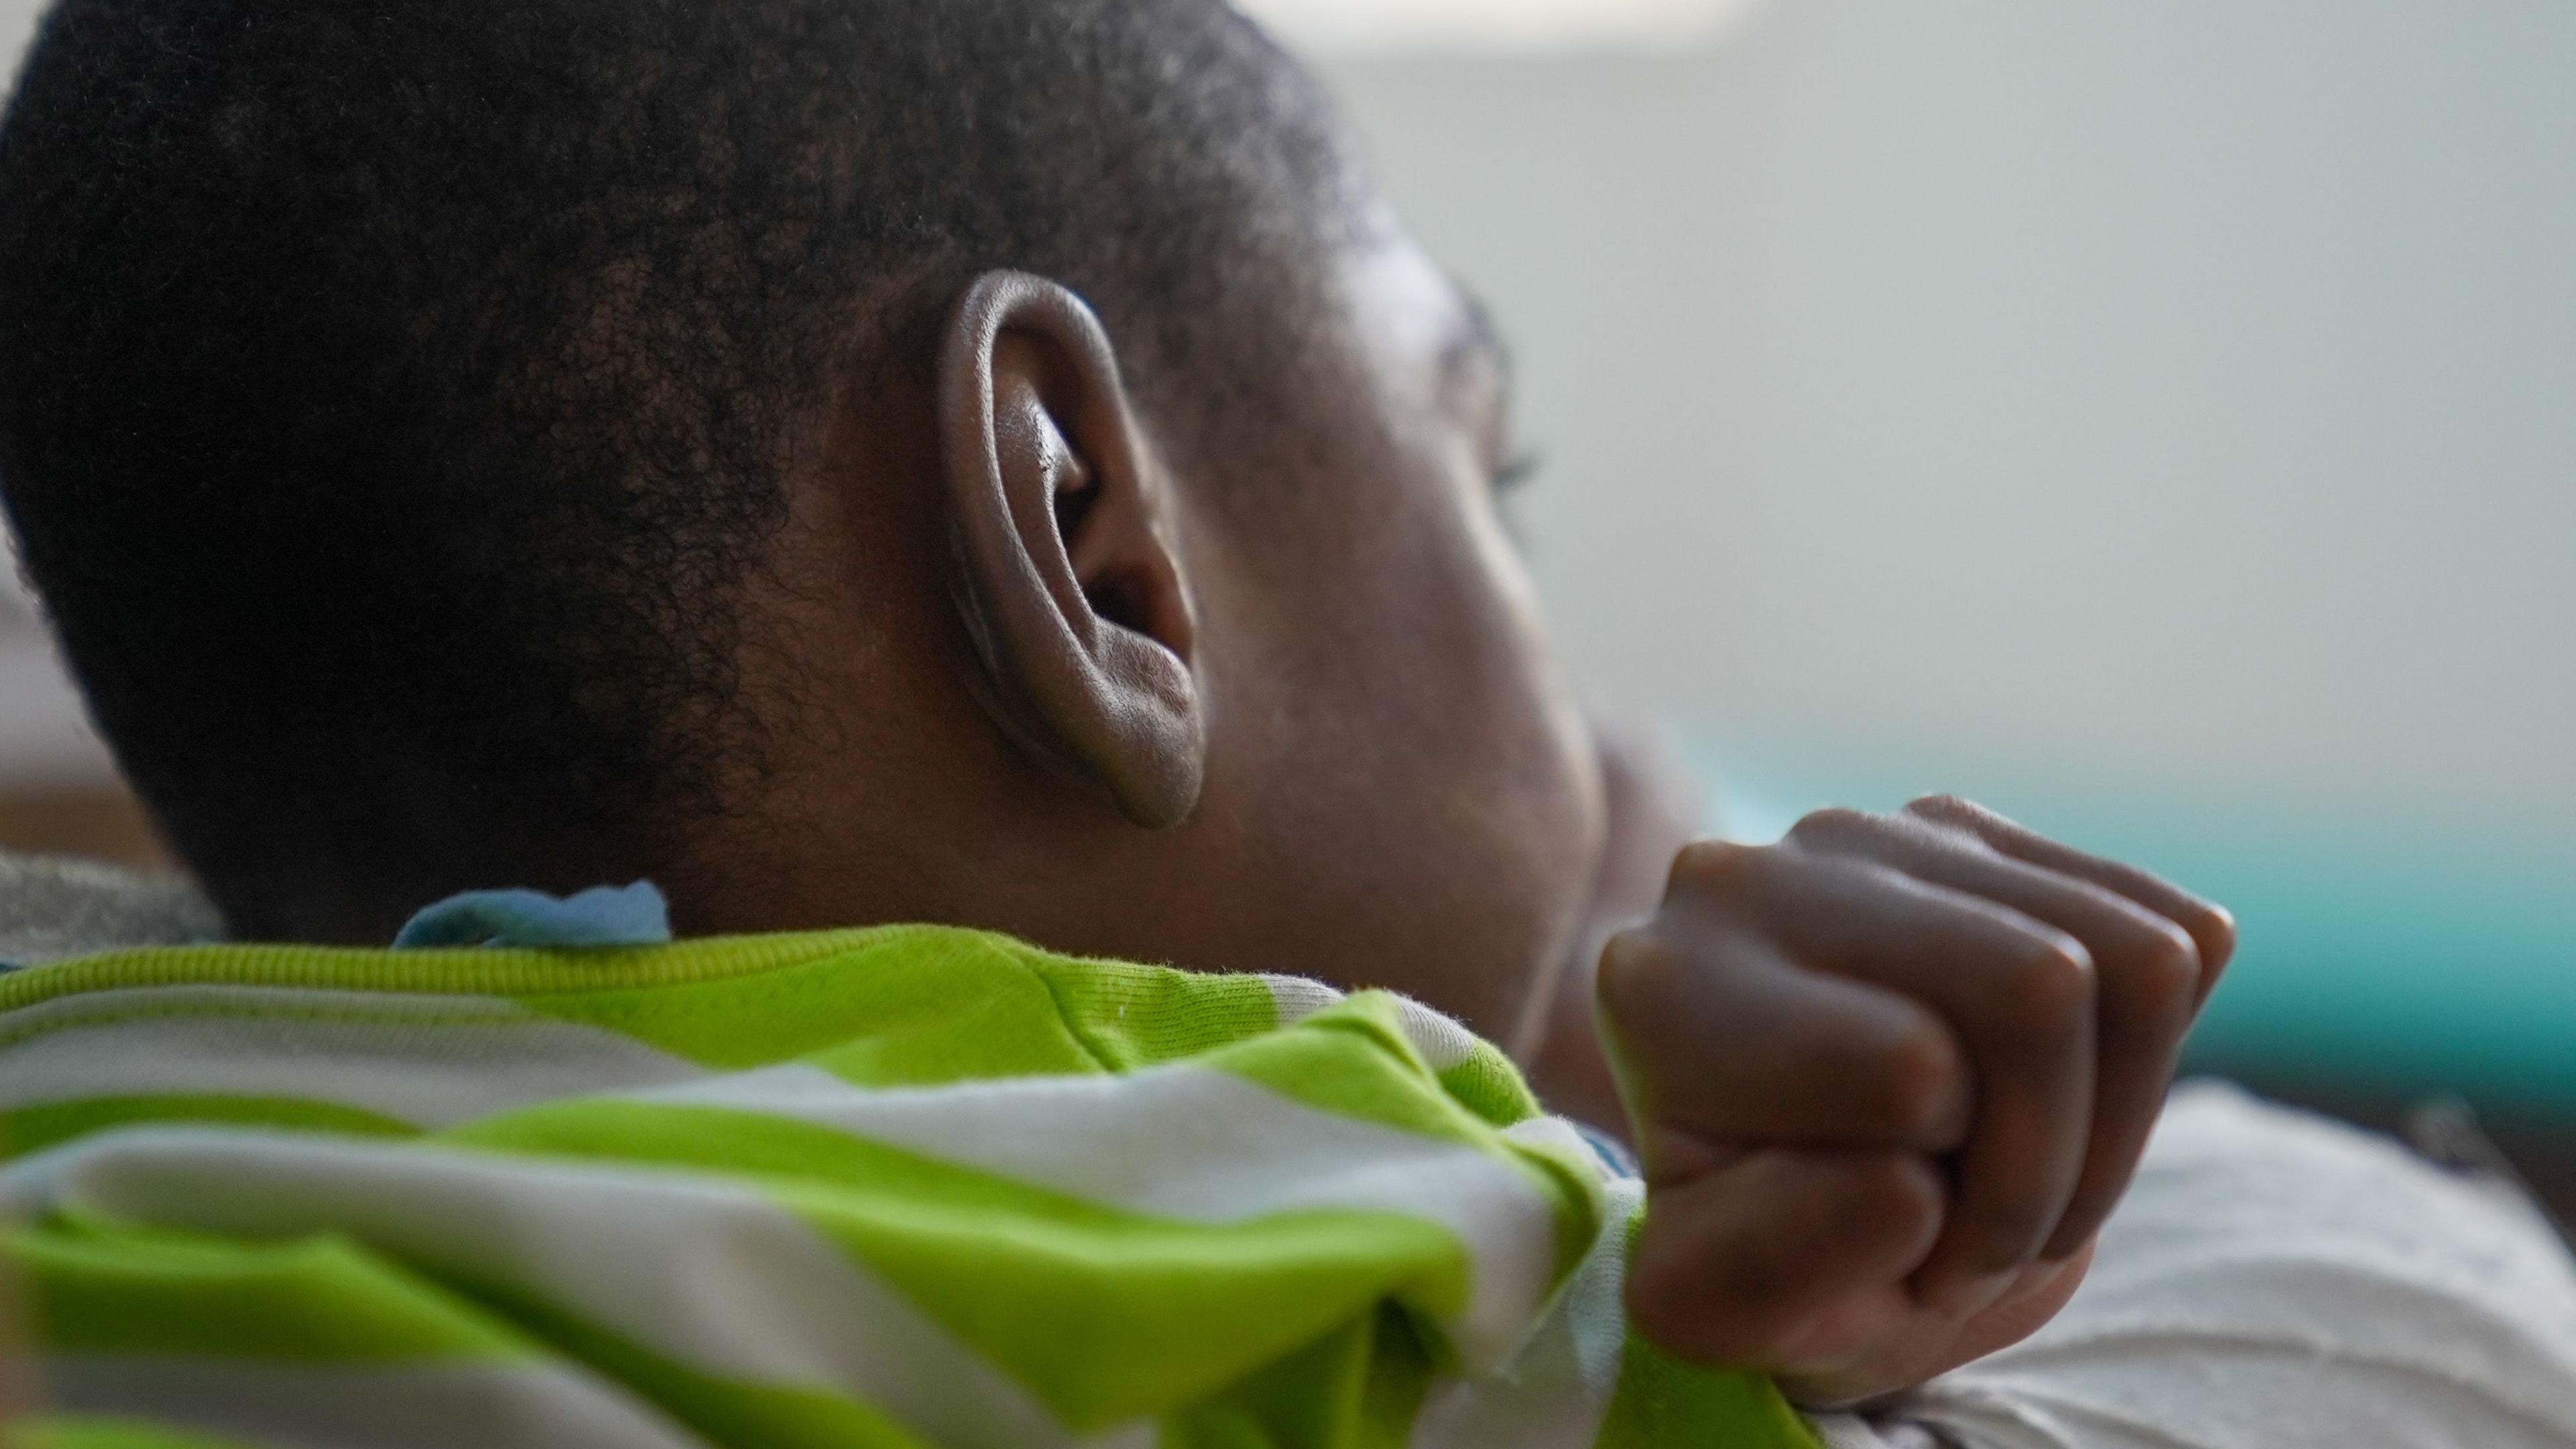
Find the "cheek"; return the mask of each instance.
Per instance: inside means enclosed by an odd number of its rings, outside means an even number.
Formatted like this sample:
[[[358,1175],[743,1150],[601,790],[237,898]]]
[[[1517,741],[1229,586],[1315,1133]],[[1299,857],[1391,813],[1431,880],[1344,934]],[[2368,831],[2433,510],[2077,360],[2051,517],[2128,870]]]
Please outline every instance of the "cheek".
[[[1508,1040],[1522,1034],[1576,930],[1598,869],[1605,827],[1598,759],[1578,705],[1552,654],[1528,572],[1479,487],[1470,497],[1445,489],[1431,495],[1446,505],[1416,518],[1405,566],[1385,578],[1371,691],[1407,700],[1406,719],[1389,748],[1384,796],[1404,804],[1384,814],[1387,847],[1409,857],[1383,867],[1416,874],[1421,899],[1445,901],[1443,929],[1451,941],[1475,943],[1476,958],[1454,964],[1448,979],[1419,981],[1410,988],[1451,1010],[1471,1014],[1486,1033]]]
[[[1406,991],[1510,1045],[1546,996],[1591,894],[1604,832],[1598,765],[1580,715],[1551,657],[1526,572],[1481,492],[1461,487],[1440,459],[1381,457],[1377,466],[1333,469],[1260,519],[1209,519],[1198,564],[1211,717],[1210,785],[1192,841],[1223,864],[1209,894],[1222,898],[1225,938],[1206,958]]]
[[[1606,814],[1596,752],[1578,697],[1554,653],[1535,585],[1520,553],[1483,490],[1481,481],[1463,509],[1461,531],[1465,539],[1457,604],[1476,616],[1485,647],[1476,653],[1477,679],[1461,684],[1490,702],[1487,767],[1525,803],[1517,831],[1532,855],[1531,867],[1588,892],[1602,847]]]

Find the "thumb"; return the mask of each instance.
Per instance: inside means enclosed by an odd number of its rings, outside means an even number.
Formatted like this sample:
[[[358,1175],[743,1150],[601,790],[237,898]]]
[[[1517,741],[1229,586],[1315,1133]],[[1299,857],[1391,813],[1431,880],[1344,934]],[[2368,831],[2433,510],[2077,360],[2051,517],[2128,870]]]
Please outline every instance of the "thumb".
[[[1626,1285],[1629,1314],[1643,1334],[1676,1355],[1703,1363],[1788,1371],[1830,1363],[1901,1322],[1911,1307],[1905,1278],[1928,1254],[1942,1227],[1945,1196],[1941,1179],[1927,1160],[1907,1153],[1762,1149],[1727,1158],[1706,1174],[1653,1187]]]

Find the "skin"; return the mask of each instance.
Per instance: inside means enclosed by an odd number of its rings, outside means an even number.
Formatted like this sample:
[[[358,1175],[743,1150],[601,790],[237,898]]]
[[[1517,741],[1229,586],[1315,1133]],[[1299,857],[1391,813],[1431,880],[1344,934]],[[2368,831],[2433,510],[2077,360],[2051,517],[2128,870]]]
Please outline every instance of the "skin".
[[[658,874],[685,930],[729,932],[909,918],[996,927],[1063,949],[1232,970],[1288,971],[1413,990],[1504,1042],[1526,1040],[1552,1007],[1556,973],[1581,927],[1608,825],[1592,740],[1549,655],[1530,589],[1491,499],[1506,433],[1500,373],[1453,285],[1407,244],[1349,258],[1335,279],[1335,373],[1318,379],[1335,421],[1289,473],[1256,477],[1183,471],[1175,426],[1151,416],[1125,384],[1106,330],[1061,286],[1004,273],[977,282],[913,369],[856,389],[798,490],[744,658],[745,689],[770,700],[770,769]]]
[[[1281,410],[1307,420],[1285,463],[1194,447],[1169,387],[1131,387],[1110,332],[1071,291],[1043,278],[994,272],[964,290],[939,328],[837,403],[796,478],[794,513],[752,604],[743,675],[763,714],[763,763],[659,871],[684,931],[756,931],[909,919],[994,927],[1070,951],[1396,987],[1445,1008],[1515,1051],[1561,1110],[1631,1126],[1651,1187],[1628,1297],[1640,1327],[1682,1355],[1772,1370],[1809,1403],[1851,1403],[1906,1386],[2029,1333],[2071,1294],[2155,1116],[2182,1033],[2233,945],[2226,913],[2148,876],[2059,847],[1961,802],[1932,800],[1885,819],[1827,811],[1770,849],[1691,843],[1673,789],[1633,741],[1588,726],[1558,668],[1493,496],[1510,444],[1505,370],[1472,305],[1405,237],[1385,228],[1324,264],[1316,355]]]

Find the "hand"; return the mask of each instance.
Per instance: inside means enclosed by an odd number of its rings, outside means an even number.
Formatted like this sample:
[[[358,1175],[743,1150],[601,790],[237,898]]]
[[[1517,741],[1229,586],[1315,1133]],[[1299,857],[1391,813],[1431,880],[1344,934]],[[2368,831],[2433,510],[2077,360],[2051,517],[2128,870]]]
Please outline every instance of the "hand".
[[[1850,1402],[1901,1388],[2014,1341],[2046,1321],[2080,1282],[2094,1235],[2127,1184],[2160,1108],[2183,1036],[2234,947],[2228,913],[2146,873],[2074,851],[1968,803],[1944,796],[1882,818],[1839,809],[1808,816],[1776,847],[1694,844],[1675,861],[1660,912],[1604,950],[1597,983],[1599,1017],[1647,1171],[1650,1205],[1628,1279],[1630,1314],[1649,1336],[1684,1357],[1772,1370],[1807,1403]]]

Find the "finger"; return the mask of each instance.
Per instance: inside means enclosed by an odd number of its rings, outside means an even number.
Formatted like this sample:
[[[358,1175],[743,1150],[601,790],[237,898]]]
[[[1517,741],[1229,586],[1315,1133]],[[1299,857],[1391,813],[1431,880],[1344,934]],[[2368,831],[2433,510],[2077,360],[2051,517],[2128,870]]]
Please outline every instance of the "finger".
[[[1939,795],[1920,798],[1906,807],[1907,812],[1967,830],[2004,854],[2087,881],[2130,900],[2174,922],[2192,937],[2203,967],[2197,1002],[2204,1001],[2233,955],[2238,936],[2232,913],[2148,872],[2068,847],[1979,805],[1955,796]]]
[[[1701,1363],[1765,1369],[1793,1369],[1832,1361],[1912,1310],[1903,1282],[1936,1240],[1942,1216],[1942,1184],[1927,1163],[1913,1154],[1767,1150],[1747,1154],[1717,1173],[1652,1194],[1631,1263],[1626,1295],[1632,1322],[1667,1351]]]
[[[1786,1144],[1951,1151],[1965,1138],[1970,1111],[1970,1078],[1962,1049],[1940,1018],[1916,1002],[1880,988],[1799,969],[1765,939],[1718,924],[1682,921],[1616,935],[1604,952],[1595,983],[1599,1021],[1651,1168],[1656,1128],[1739,1145]]]
[[[1995,1302],[1962,1322],[1936,1317],[1918,1309],[1913,1322],[1878,1328],[1862,1356],[1844,1364],[1780,1374],[1777,1385],[1792,1402],[1813,1410],[1844,1407],[1914,1386],[2021,1341],[2056,1316],[2082,1283],[2091,1262],[2092,1247],[2088,1244],[2067,1261],[2035,1265],[2025,1270]]]
[[[1766,923],[1795,957],[1819,968],[1898,990],[1934,1008],[1966,1045],[1976,1081],[1974,1123],[1958,1164],[1957,1206],[1917,1283],[1927,1301],[1954,1311],[1976,1307],[2049,1240],[2073,1194],[2090,1143],[2095,1069],[2093,969],[2089,954],[2076,939],[2005,905],[1917,879],[1876,863],[1782,847],[1762,855],[1755,869],[1767,877],[1744,897],[1767,911]]]
[[[1888,817],[1838,810],[1809,816],[1792,832],[1802,848],[1823,849],[1877,861],[1921,879],[1992,900],[2066,932],[2083,944],[2094,963],[2097,983],[2096,1081],[2091,1145],[2076,1190],[2043,1256],[2063,1259],[2091,1238],[2125,1189],[2155,1123],[2198,1000],[2203,972],[2196,944],[2174,921],[2089,881],[1998,852],[1974,834],[1915,813]]]

